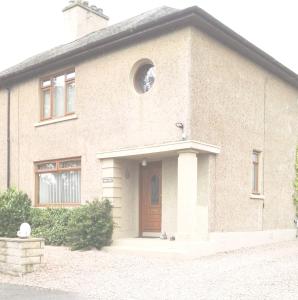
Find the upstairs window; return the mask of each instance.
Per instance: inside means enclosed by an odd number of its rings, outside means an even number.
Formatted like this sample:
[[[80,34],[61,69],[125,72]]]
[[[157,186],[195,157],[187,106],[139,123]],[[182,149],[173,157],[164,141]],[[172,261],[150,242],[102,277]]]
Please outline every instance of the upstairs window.
[[[137,93],[142,94],[149,92],[152,88],[156,80],[156,69],[152,61],[148,59],[141,59],[135,63],[130,74],[130,78],[132,79],[132,82]]]
[[[252,156],[252,193],[255,194],[260,194],[259,185],[259,172],[260,156],[260,152],[256,151],[253,151]]]
[[[141,94],[148,92],[153,86],[156,76],[155,72],[155,68],[153,64],[144,64],[139,67],[135,75],[134,79],[134,83],[136,91]]]
[[[75,72],[76,71],[72,70],[55,76],[51,76],[42,80],[41,83],[41,121],[57,118],[66,116],[75,113]]]

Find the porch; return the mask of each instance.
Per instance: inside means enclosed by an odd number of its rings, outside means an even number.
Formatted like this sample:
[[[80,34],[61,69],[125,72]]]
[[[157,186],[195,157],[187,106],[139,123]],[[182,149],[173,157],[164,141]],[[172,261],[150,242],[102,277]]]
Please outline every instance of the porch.
[[[164,233],[169,237],[174,237],[176,241],[185,240],[195,241],[208,239],[212,217],[210,213],[213,209],[215,193],[214,189],[215,183],[215,157],[220,151],[219,147],[194,141],[181,141],[158,145],[125,149],[108,152],[98,153],[97,158],[100,159],[102,171],[102,197],[110,199],[113,204],[113,217],[117,225],[113,239],[142,237],[146,236],[153,237]]]

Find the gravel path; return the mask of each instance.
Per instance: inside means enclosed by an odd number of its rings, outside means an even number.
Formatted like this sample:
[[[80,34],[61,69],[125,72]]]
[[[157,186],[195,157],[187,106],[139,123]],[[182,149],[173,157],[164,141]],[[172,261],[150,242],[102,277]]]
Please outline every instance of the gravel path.
[[[138,299],[142,300],[165,299],[222,299],[298,299],[298,240],[276,244],[211,256],[194,260],[170,259],[114,254],[97,251],[77,252],[72,252],[62,247],[46,247],[46,260],[47,264],[44,270],[40,272],[29,274],[21,278],[17,278],[0,274],[0,282],[6,282],[75,292],[93,299],[122,299],[129,300]]]

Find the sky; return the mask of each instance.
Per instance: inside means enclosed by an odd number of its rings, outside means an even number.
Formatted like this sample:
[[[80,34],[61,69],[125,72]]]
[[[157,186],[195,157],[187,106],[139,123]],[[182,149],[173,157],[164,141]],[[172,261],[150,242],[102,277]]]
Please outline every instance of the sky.
[[[90,0],[88,4],[94,4],[103,9],[105,14],[110,17],[109,24],[113,24],[154,8],[164,5],[182,9],[187,7],[196,5],[203,9],[236,32],[298,74],[298,0],[251,0],[247,1],[235,0],[153,0],[147,1],[137,0]],[[1,0],[0,5],[0,70],[5,69],[33,55],[64,43],[63,34],[64,30],[62,9],[68,4],[68,0],[17,0],[11,1]]]

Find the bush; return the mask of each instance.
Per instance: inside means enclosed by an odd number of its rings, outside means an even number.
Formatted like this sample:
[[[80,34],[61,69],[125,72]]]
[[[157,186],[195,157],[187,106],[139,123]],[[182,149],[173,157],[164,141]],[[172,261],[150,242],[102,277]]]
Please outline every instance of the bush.
[[[8,189],[7,191],[0,193],[0,236],[7,237],[16,237],[20,226],[24,222],[29,222],[31,203],[30,199],[28,198],[27,194],[21,192],[14,189]]]
[[[74,209],[69,221],[68,236],[68,242],[72,250],[87,249],[94,247],[100,250],[102,247],[110,244],[113,231],[112,208],[111,203],[107,200],[102,201],[96,200],[78,208]]]
[[[102,247],[110,244],[113,231],[112,206],[108,200],[101,201],[97,200],[74,209],[58,208],[48,208],[44,209],[38,208],[31,208],[31,202],[27,195],[14,189],[10,189],[0,194],[0,236],[7,237],[16,237],[21,223],[27,222],[31,225],[32,231],[32,236],[44,238],[47,245],[57,245],[55,246],[65,245],[70,246],[72,250],[96,248],[101,249]]]
[[[47,245],[53,245],[58,246],[67,244],[67,240],[66,238],[69,219],[72,213],[72,209],[60,208],[48,208],[44,209],[38,208],[31,208],[31,215],[30,222],[32,229],[32,236],[36,237],[40,237],[44,238]]]

